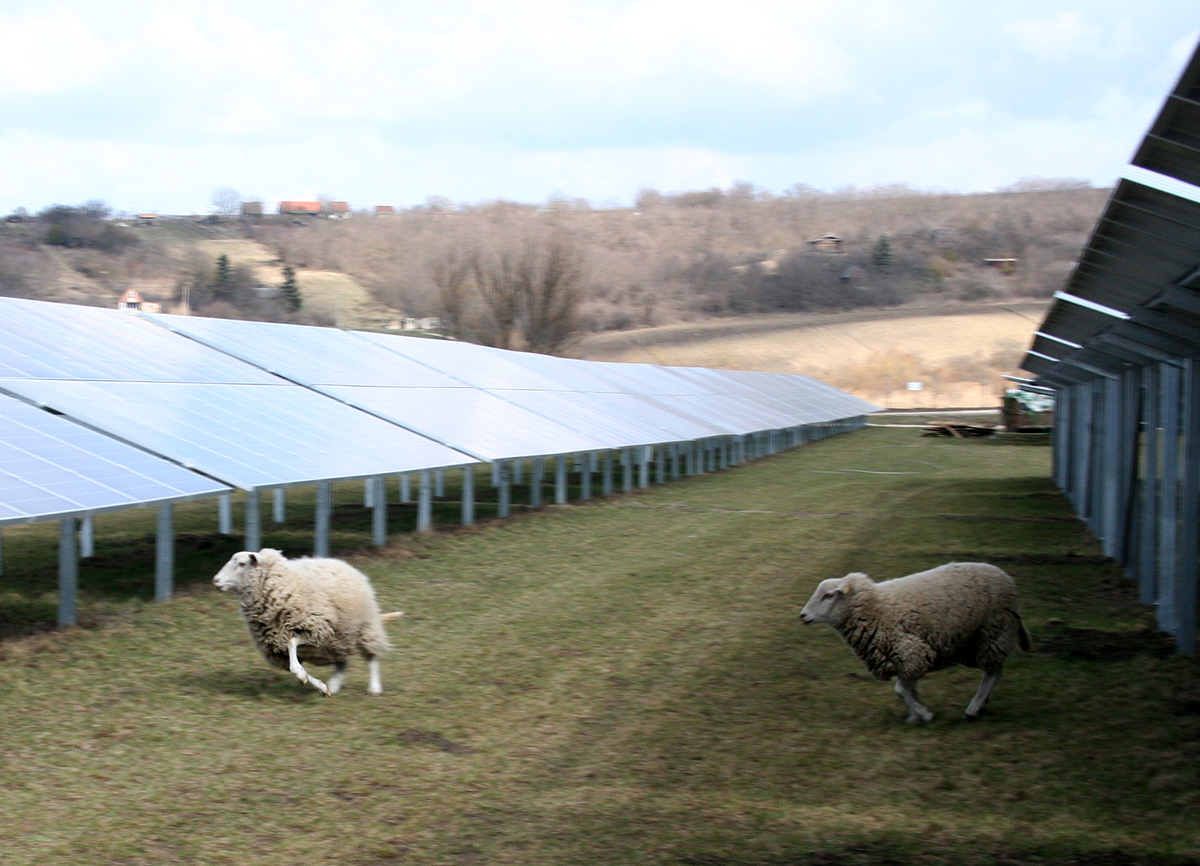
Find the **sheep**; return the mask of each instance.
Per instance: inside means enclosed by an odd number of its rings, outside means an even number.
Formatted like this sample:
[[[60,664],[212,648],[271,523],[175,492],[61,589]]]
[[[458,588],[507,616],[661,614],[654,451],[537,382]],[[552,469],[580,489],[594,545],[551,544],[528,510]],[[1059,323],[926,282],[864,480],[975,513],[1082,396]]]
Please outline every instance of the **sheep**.
[[[368,693],[376,695],[382,692],[378,657],[392,649],[382,625],[403,615],[401,610],[381,615],[371,583],[364,574],[341,560],[321,558],[286,559],[280,551],[266,548],[256,552],[246,551],[236,552],[212,580],[220,590],[233,592],[256,647],[270,664],[291,673],[326,696],[336,694],[342,686],[348,658],[357,651],[367,659],[369,675]],[[335,666],[327,685],[304,670],[303,662]]]
[[[934,715],[918,699],[916,683],[925,674],[958,664],[982,669],[984,677],[964,716],[974,720],[984,709],[992,691],[999,680],[1005,660],[1018,648],[1029,652],[1033,641],[1021,618],[1015,586],[1009,574],[987,563],[951,563],[926,571],[877,583],[859,572],[821,582],[799,616],[805,624],[826,623],[832,626],[876,679],[886,680],[896,676],[896,691],[909,707],[908,724],[932,721]]]

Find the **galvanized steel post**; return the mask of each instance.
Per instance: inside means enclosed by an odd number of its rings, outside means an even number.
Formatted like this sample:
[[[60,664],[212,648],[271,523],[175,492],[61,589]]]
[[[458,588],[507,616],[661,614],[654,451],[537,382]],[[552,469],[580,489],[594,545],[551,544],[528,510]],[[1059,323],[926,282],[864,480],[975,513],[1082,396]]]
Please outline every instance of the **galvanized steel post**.
[[[158,506],[156,537],[155,601],[165,601],[171,599],[173,588],[174,544],[173,521],[173,505],[168,503]]]
[[[461,470],[462,506],[462,514],[461,521],[464,526],[474,525],[475,520],[474,481],[474,465],[464,465]]]
[[[384,546],[387,542],[387,524],[388,506],[386,494],[386,479],[382,476],[371,479],[373,491],[372,496],[372,519],[373,541],[376,546]]]
[[[76,621],[76,606],[78,575],[78,559],[76,542],[77,522],[75,517],[60,518],[60,525],[58,555],[58,626],[74,625]]]
[[[314,519],[314,555],[318,557],[328,557],[330,553],[330,536],[332,509],[332,483],[327,481],[321,481],[316,486],[316,497]]]
[[[432,514],[432,482],[430,470],[420,470],[419,481],[417,524],[416,528],[418,532],[431,532],[433,527]]]
[[[232,534],[232,505],[230,493],[223,493],[218,496],[218,530],[220,534],[227,535]]]
[[[258,551],[262,547],[261,536],[260,494],[256,487],[247,491],[245,495],[245,513],[244,518],[245,528],[244,541],[245,549],[251,551]]]

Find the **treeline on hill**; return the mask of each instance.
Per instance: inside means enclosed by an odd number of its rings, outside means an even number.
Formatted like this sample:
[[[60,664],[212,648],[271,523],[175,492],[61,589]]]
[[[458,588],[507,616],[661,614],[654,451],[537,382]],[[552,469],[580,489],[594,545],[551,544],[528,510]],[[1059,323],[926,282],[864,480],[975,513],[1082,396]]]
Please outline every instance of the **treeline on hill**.
[[[903,186],[824,192],[800,185],[778,196],[741,182],[728,189],[667,194],[644,189],[632,208],[593,208],[584,200],[556,198],[538,206],[501,201],[456,205],[442,198],[389,215],[359,213],[346,220],[227,217],[164,223],[158,234],[113,222],[100,202],[73,209],[56,206],[6,225],[0,240],[0,293],[46,297],[52,272],[63,264],[111,292],[134,286],[148,299],[176,305],[189,293],[192,310],[212,315],[321,321],[319,313],[306,310],[250,269],[221,277],[215,261],[198,254],[195,241],[207,237],[240,237],[260,242],[278,267],[348,273],[369,291],[382,310],[380,318],[437,316],[454,336],[504,346],[560,353],[585,332],[642,327],[714,316],[853,309],[857,307],[1048,296],[1062,284],[1108,193],[1074,180],[1030,180],[989,194],[925,193]]]

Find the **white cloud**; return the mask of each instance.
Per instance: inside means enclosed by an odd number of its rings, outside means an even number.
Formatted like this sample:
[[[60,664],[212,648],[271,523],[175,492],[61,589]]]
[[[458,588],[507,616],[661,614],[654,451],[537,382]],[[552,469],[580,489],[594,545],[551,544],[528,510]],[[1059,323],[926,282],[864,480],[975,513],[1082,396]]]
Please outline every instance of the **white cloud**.
[[[995,9],[930,0],[859,0],[852,13],[826,0],[691,0],[445,0],[433,7],[365,0],[334,5],[311,2],[178,0],[167,6],[142,0],[95,4],[61,0],[44,12],[30,0],[31,14],[0,17],[0,43],[8,64],[0,88],[0,209],[101,197],[124,209],[149,202],[205,210],[213,187],[229,185],[271,199],[318,189],[363,204],[413,204],[438,193],[466,201],[500,197],[537,201],[556,191],[597,201],[629,201],[642,185],[670,191],[726,185],[740,179],[779,191],[797,182],[825,188],[895,182],[938,188],[985,189],[1026,175],[1087,177],[1105,183],[1117,174],[1195,43],[1196,32],[1180,37],[1177,23],[1191,0],[1170,0],[1132,11],[1113,0],[1013,0],[1010,24],[997,23]]]
[[[1062,11],[1047,19],[1028,19],[1012,22],[1008,27],[1018,46],[1044,60],[1061,60],[1073,55],[1095,54],[1107,48],[1111,50],[1112,44],[1102,26],[1087,22],[1078,11]]]
[[[0,54],[4,59],[4,71],[0,78],[0,97],[16,95],[44,94],[73,89],[93,82],[109,70],[114,59],[108,47],[77,17],[60,12],[54,15],[30,17],[0,16]]]

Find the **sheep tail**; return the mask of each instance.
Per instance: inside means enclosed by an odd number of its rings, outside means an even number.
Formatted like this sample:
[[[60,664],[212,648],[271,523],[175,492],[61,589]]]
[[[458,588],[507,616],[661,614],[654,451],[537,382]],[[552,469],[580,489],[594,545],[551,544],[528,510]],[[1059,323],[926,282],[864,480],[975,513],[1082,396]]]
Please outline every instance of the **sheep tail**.
[[[398,619],[404,615],[404,611],[395,611],[387,613],[381,615],[381,621],[386,623]]]
[[[1019,644],[1021,651],[1028,652],[1032,650],[1033,646],[1033,640],[1030,632],[1021,619],[1018,619],[1019,629]]]

